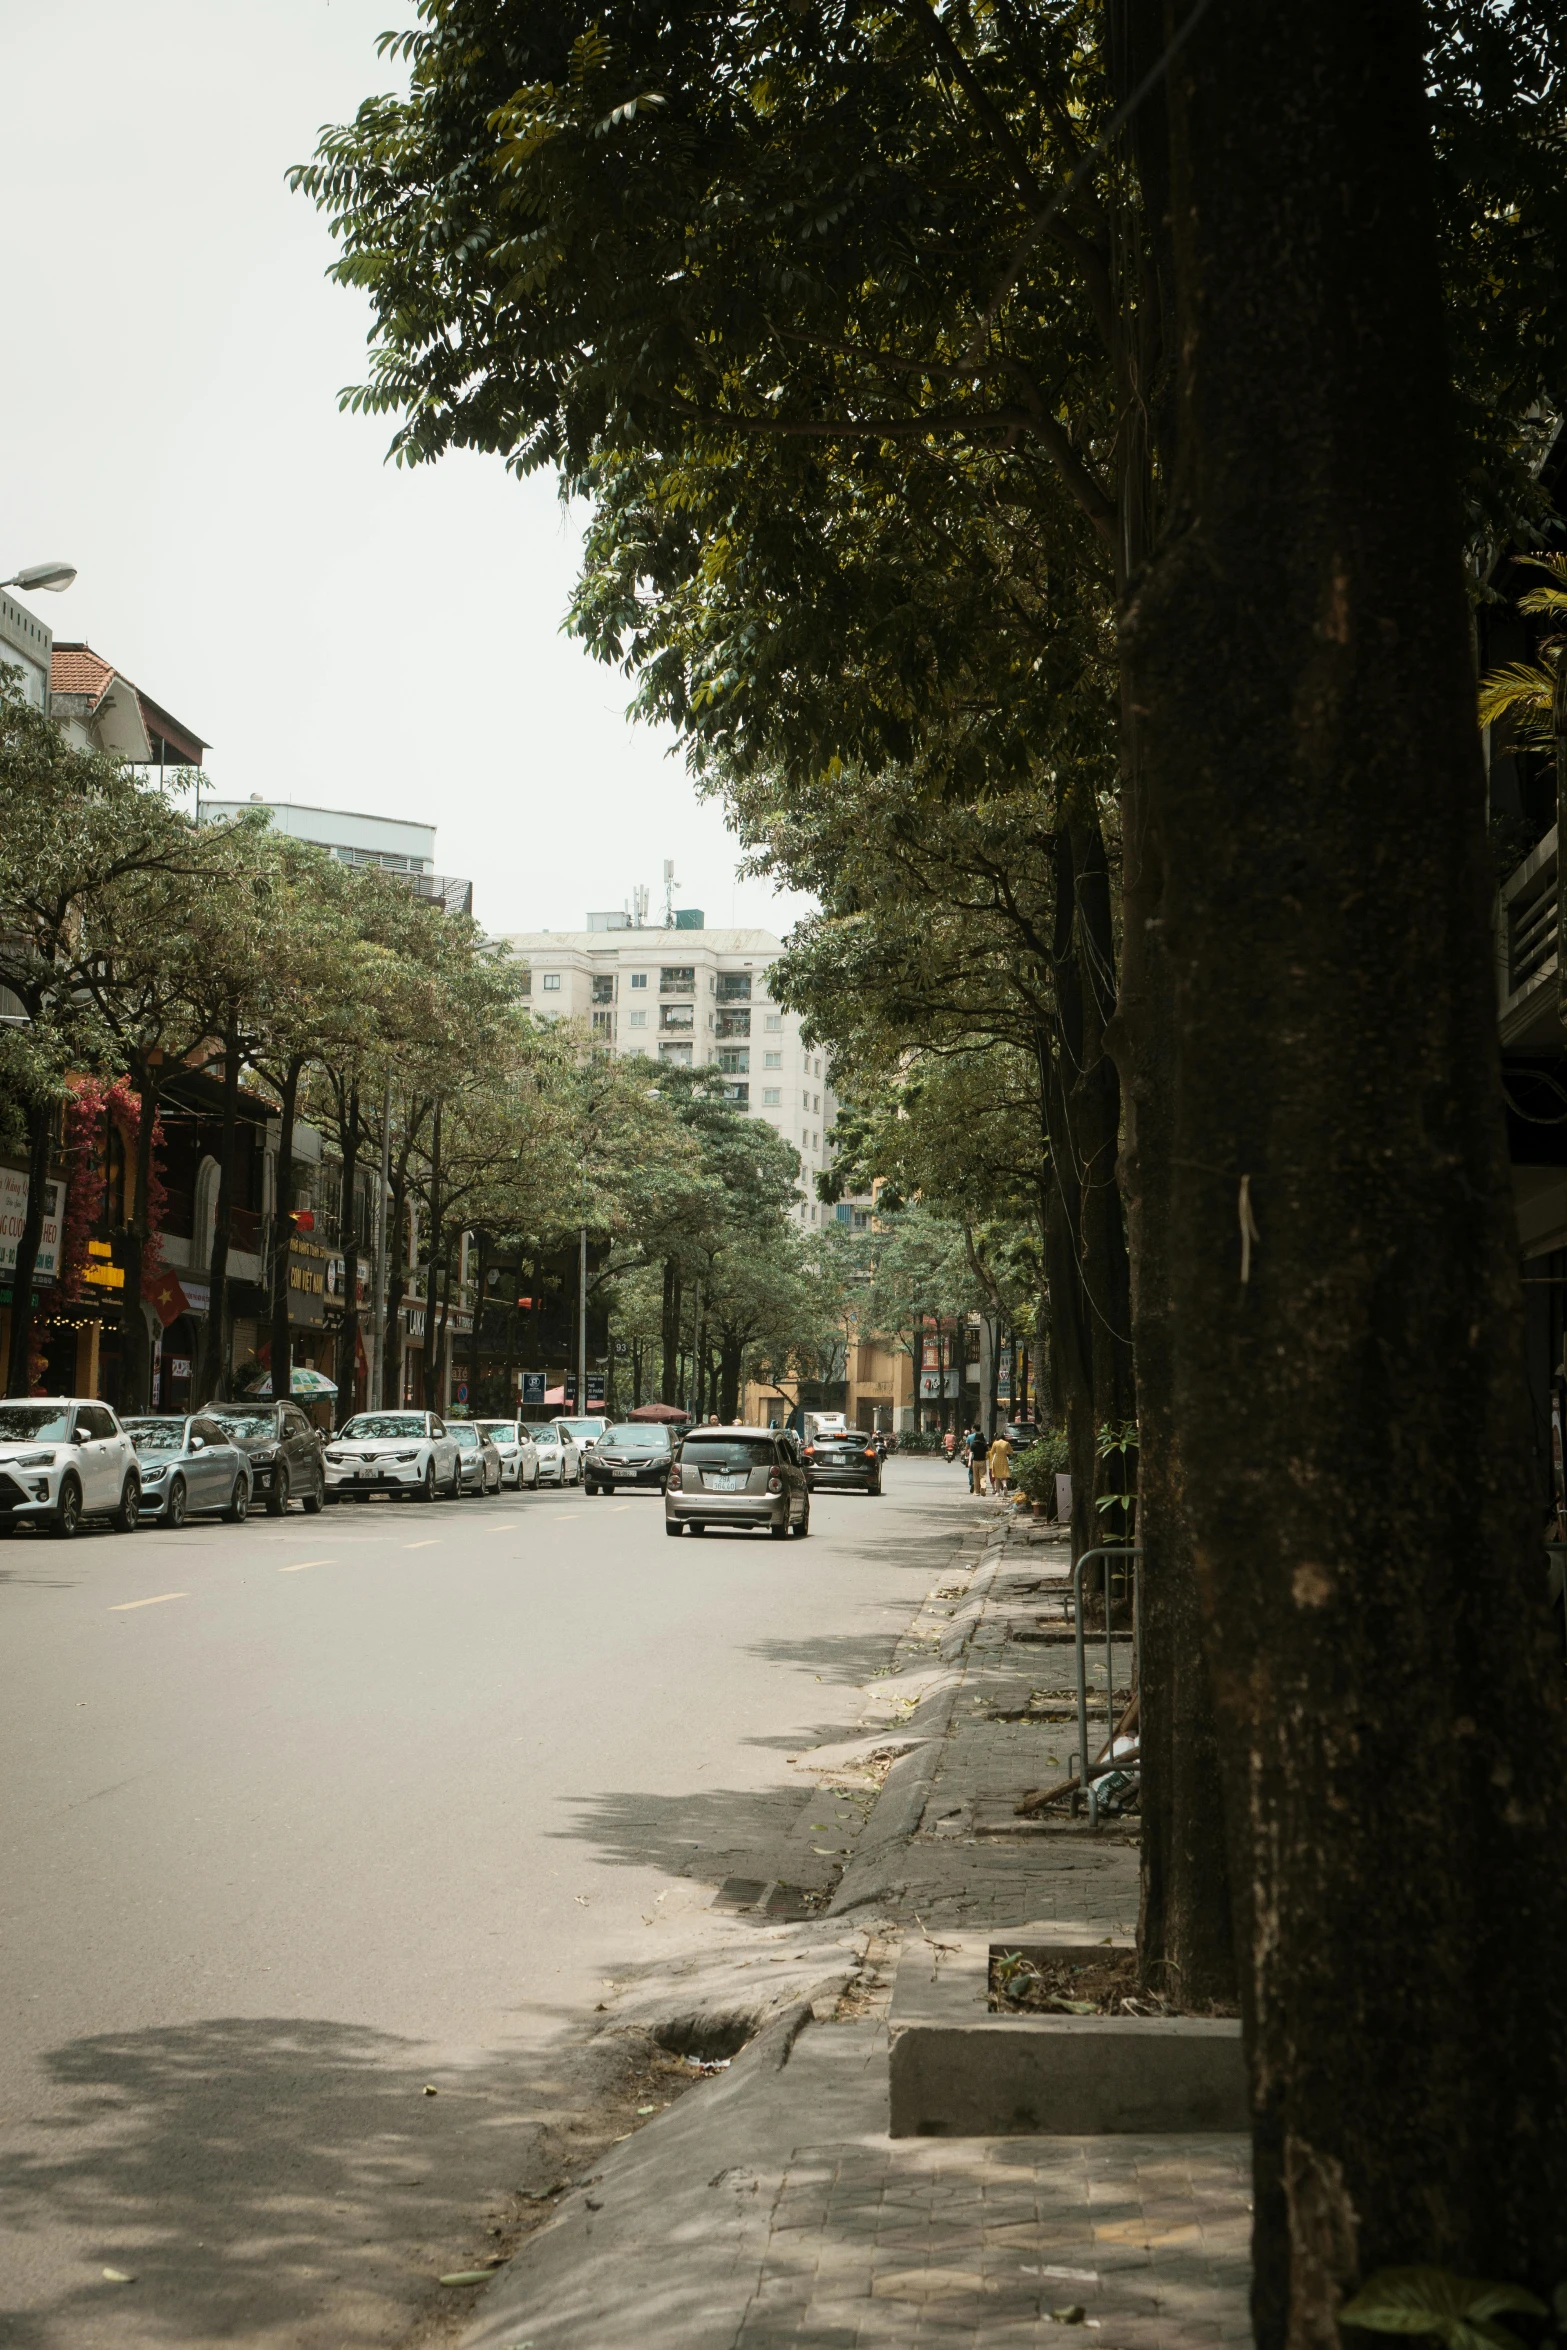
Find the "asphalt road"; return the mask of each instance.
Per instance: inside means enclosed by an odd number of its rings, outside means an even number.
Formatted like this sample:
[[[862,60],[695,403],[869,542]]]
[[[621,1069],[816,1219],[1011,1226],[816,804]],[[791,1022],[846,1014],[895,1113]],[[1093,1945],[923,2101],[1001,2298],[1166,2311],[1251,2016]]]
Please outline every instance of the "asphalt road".
[[[525,2134],[566,2087],[561,2052],[621,1970],[646,1966],[730,1875],[760,1868],[802,1811],[787,1755],[853,1725],[852,1691],[884,1662],[971,1510],[954,1470],[916,1458],[892,1463],[884,1498],[817,1495],[808,1542],[727,1535],[667,1542],[656,1498],[535,1494],[419,1507],[384,1502],[232,1528],[198,1519],[176,1534],[16,1536],[0,1553],[0,2342],[36,2350],[155,2344],[356,2345],[400,2340],[433,2275],[514,2180]]]

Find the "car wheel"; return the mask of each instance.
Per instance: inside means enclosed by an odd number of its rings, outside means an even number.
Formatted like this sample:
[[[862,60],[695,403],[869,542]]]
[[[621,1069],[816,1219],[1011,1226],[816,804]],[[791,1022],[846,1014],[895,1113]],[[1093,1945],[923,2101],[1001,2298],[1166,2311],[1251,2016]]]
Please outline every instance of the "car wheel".
[[[451,1483],[447,1498],[460,1499],[463,1491],[461,1462],[460,1456],[453,1461]]]
[[[279,1464],[272,1489],[267,1496],[266,1505],[267,1514],[274,1517],[281,1517],[286,1513],[290,1495],[290,1481],[286,1465]]]
[[[111,1524],[115,1531],[135,1533],[140,1519],[140,1490],[139,1479],[133,1475],[126,1478],[118,1507],[111,1515]]]
[[[57,1538],[68,1539],[75,1537],[79,1527],[81,1515],[81,1493],[79,1484],[74,1475],[68,1473],[62,1481],[59,1498],[51,1524],[51,1531]]]
[[[187,1516],[188,1496],[184,1480],[176,1476],[171,1481],[168,1489],[163,1520],[166,1527],[176,1530],[184,1525]]]
[[[666,1536],[677,1539],[683,1532],[682,1521],[666,1518],[665,1525]]]
[[[314,1492],[304,1496],[302,1502],[303,1511],[309,1515],[320,1514],[326,1499],[325,1481],[323,1473]]]
[[[244,1523],[248,1516],[249,1500],[249,1489],[246,1479],[241,1475],[236,1478],[229,1503],[224,1512],[225,1519],[231,1523]]]
[[[417,1491],[417,1499],[423,1503],[433,1503],[436,1498],[436,1480],[433,1456],[427,1462],[424,1476]]]
[[[786,1519],[782,1524],[770,1525],[768,1531],[770,1538],[774,1540],[785,1540],[790,1539],[792,1530],[789,1523]]]
[[[803,1538],[809,1535],[810,1529],[810,1512],[808,1502],[794,1531],[797,1538]]]

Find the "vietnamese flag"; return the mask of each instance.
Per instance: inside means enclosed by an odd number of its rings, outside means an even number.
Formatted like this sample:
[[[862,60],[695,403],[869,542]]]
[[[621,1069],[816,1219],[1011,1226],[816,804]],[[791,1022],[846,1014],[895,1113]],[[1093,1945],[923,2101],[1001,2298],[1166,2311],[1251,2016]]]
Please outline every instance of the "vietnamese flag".
[[[142,1287],[144,1300],[152,1304],[165,1330],[182,1314],[187,1311],[189,1302],[177,1277],[173,1272],[165,1270],[144,1276]]]

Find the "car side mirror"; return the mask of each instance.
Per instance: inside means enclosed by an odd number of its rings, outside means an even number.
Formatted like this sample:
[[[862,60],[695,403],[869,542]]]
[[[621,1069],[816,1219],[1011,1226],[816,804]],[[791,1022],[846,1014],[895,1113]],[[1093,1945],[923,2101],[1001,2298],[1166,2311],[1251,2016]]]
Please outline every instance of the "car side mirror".
[[[194,1434],[191,1439],[191,1450],[193,1451],[205,1448],[206,1439],[198,1434]]]

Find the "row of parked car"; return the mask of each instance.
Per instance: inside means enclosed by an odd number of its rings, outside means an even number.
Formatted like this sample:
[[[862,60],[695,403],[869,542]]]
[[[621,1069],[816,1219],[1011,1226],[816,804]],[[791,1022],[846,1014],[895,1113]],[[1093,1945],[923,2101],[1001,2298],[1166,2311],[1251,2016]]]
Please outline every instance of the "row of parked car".
[[[662,1491],[671,1533],[708,1519],[747,1519],[748,1502],[722,1496],[765,1496],[758,1520],[808,1530],[808,1493],[820,1484],[880,1493],[882,1447],[856,1430],[813,1427],[806,1442],[784,1429],[697,1427],[674,1437],[667,1426],[585,1416],[544,1421],[450,1420],[432,1411],[390,1409],[354,1414],[335,1435],[323,1436],[291,1400],[220,1403],[194,1414],[149,1414],[121,1419],[96,1398],[33,1399],[0,1401],[0,1535],[32,1522],[69,1538],[85,1517],[102,1516],[124,1532],[147,1520],[177,1528],[191,1513],[216,1513],[240,1523],[256,1504],[279,1516],[297,1499],[308,1514],[336,1501],[367,1501],[376,1491],[419,1501],[539,1487],[583,1486],[590,1497],[638,1487]]]

